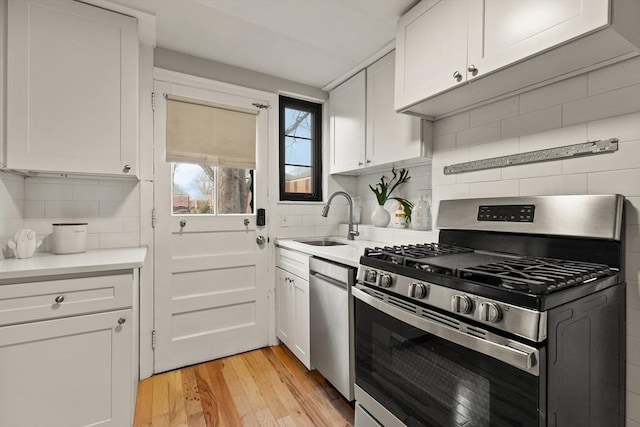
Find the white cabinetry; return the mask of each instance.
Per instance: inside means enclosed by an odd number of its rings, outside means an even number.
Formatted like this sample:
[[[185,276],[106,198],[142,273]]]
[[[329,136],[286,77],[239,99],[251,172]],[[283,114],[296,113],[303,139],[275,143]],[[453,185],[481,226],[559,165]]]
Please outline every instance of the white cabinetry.
[[[394,110],[395,53],[393,51],[330,92],[331,128],[331,156],[330,173],[362,173],[371,167],[418,158],[427,155],[425,148],[428,144],[423,144],[423,133],[420,119],[398,114]]]
[[[310,332],[309,309],[308,255],[278,247],[277,251],[276,286],[276,318],[277,336],[307,368],[310,368]]]
[[[506,2],[499,0],[423,0],[399,20],[396,41],[397,60],[396,64],[395,109],[433,117],[441,115],[515,91],[521,90],[592,67],[602,66],[604,61],[622,60],[637,53],[640,42],[637,23],[640,18],[640,3],[621,0],[564,0],[544,1],[514,0]]]
[[[138,134],[138,44],[137,21],[130,17],[71,0],[9,0],[8,10],[7,59],[7,141],[5,167],[13,170],[125,176],[136,176],[138,172],[137,148]]]
[[[70,278],[38,282],[0,285],[0,401],[0,426],[41,426],[62,427],[97,425],[118,427],[132,424],[133,378],[133,337],[134,319],[132,314],[133,274],[119,274],[102,276]]]

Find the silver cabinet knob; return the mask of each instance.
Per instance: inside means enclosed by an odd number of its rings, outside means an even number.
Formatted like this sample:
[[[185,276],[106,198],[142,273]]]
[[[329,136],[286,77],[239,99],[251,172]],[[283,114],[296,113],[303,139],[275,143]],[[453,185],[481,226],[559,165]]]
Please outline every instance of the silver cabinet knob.
[[[119,318],[117,322],[120,325],[124,324],[126,321],[126,319],[124,318]]]
[[[366,160],[366,164],[370,164],[372,161],[368,159]]]
[[[179,224],[180,224],[180,227],[183,228],[186,226],[187,222],[185,219],[182,219]]]
[[[502,316],[502,312],[499,306],[494,303],[486,302],[480,304],[479,311],[479,316],[480,320],[485,321],[491,323],[496,323],[501,320]]]
[[[461,73],[459,71],[455,71],[453,74],[454,79],[456,79],[456,81],[460,82],[462,79],[463,78]]]
[[[467,314],[473,312],[473,301],[468,296],[462,295],[454,295],[452,298],[452,311],[455,313]]]
[[[60,295],[56,297],[54,301],[56,302],[54,303],[61,304],[63,302],[64,302],[65,299],[63,295]]]
[[[261,246],[265,244],[266,242],[266,238],[263,236],[261,235],[256,238],[256,243]]]
[[[131,168],[131,166],[127,164],[123,166],[123,172],[126,173],[130,172]]]
[[[358,162],[358,166],[363,166],[363,162]]]
[[[478,69],[474,66],[476,65],[471,64],[470,66],[469,64],[467,71],[473,75],[471,76],[476,76],[478,73]]]

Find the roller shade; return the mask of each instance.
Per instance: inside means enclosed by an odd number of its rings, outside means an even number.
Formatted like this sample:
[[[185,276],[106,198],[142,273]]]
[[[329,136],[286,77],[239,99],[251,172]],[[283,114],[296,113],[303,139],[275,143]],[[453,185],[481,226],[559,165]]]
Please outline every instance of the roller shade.
[[[166,161],[171,162],[179,162],[203,164],[232,168],[256,169],[256,127],[258,111],[215,104],[171,95],[167,95],[166,144]]]

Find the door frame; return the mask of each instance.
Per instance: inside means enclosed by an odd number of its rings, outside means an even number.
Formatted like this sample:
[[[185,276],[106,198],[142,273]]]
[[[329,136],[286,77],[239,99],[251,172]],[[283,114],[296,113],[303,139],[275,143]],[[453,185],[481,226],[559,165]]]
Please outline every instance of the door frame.
[[[155,268],[154,239],[154,230],[151,223],[151,209],[155,206],[154,195],[154,181],[153,162],[142,162],[141,169],[142,176],[148,176],[149,180],[141,180],[141,235],[145,236],[144,243],[150,250],[141,276],[140,299],[140,379],[148,378],[153,374],[154,362],[154,352],[152,348],[152,332],[154,328],[154,291],[155,281],[153,274]],[[276,113],[269,115],[268,149],[268,159],[272,158],[272,151],[278,142],[278,94],[253,89],[160,68],[154,66],[153,73],[153,80],[149,83],[152,89],[156,81],[182,85],[202,89],[228,93],[234,95],[258,98],[269,102],[271,111]],[[275,325],[275,277],[274,273],[275,259],[275,247],[273,239],[264,248],[267,252],[268,322],[268,342],[271,346],[277,344]],[[278,196],[269,192],[270,178],[263,184],[267,186],[267,225],[264,231],[265,236],[270,236],[271,227],[270,223],[273,216],[269,209],[271,197]],[[141,153],[141,160],[148,158],[153,159],[153,145],[143,147],[150,152]],[[267,177],[272,175],[272,164],[269,159]],[[153,127],[153,118],[151,123]]]

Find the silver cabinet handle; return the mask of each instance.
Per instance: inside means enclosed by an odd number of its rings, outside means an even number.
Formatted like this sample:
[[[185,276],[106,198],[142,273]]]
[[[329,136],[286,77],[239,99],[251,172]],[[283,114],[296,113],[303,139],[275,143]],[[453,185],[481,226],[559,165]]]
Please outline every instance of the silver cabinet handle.
[[[459,83],[462,79],[462,75],[459,71],[455,71],[453,74],[454,79],[456,79]]]
[[[467,71],[473,75],[471,76],[474,76],[478,74],[478,69],[474,66],[476,65],[471,64],[470,66],[469,64]]]
[[[124,324],[126,321],[126,319],[124,318],[119,318],[117,322],[120,325]]]
[[[132,167],[128,164],[125,164],[123,168],[123,172],[126,173],[130,172],[131,168]]]
[[[371,162],[371,160],[367,159],[366,162],[366,164],[370,164]]]
[[[358,162],[358,166],[363,166],[363,162]]]
[[[256,238],[256,243],[260,246],[264,245],[266,242],[266,238],[263,236],[261,235]]]
[[[56,302],[54,303],[61,304],[63,302],[64,302],[65,299],[63,295],[60,295],[56,297],[54,301]]]

